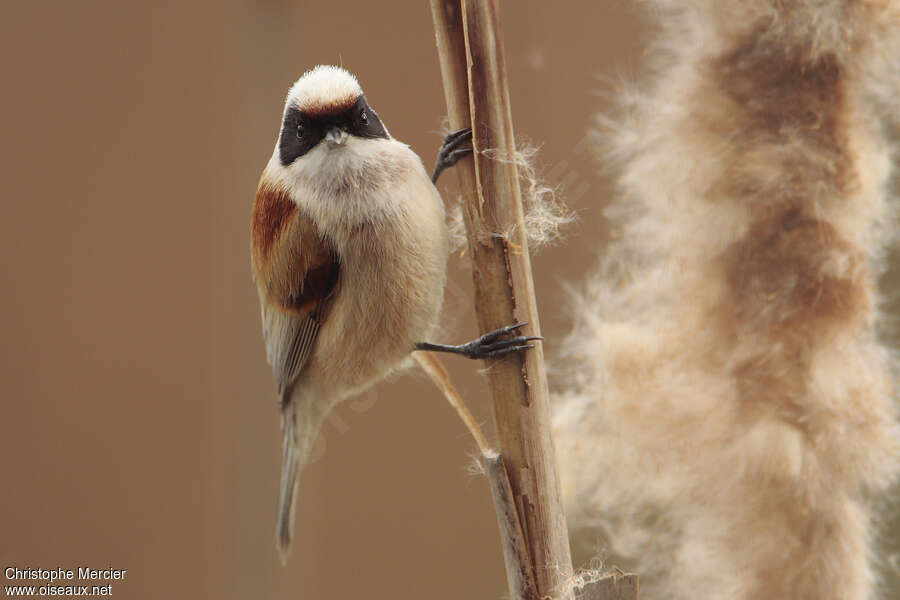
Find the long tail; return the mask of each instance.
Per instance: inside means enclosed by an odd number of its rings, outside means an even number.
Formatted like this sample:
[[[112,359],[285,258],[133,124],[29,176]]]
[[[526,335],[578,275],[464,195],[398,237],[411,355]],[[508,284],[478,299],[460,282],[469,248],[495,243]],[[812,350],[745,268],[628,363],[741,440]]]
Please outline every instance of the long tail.
[[[282,397],[282,462],[278,506],[278,517],[276,533],[277,545],[282,563],[286,563],[289,555],[293,534],[294,508],[296,493],[301,472],[307,461],[322,424],[330,406],[313,400],[307,389],[301,397],[296,391],[287,390]]]
[[[299,470],[302,466],[298,458],[296,439],[296,412],[295,403],[288,397],[282,402],[282,456],[281,479],[279,494],[277,532],[277,544],[281,561],[285,565],[289,555],[292,538],[294,514],[294,498],[298,480]]]

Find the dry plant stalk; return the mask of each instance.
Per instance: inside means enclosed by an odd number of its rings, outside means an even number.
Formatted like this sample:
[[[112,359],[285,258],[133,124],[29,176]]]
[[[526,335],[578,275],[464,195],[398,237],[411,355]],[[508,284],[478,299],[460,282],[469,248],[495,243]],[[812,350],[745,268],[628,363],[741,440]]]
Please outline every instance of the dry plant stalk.
[[[490,447],[481,429],[453,384],[445,368],[437,357],[430,353],[418,353],[413,355],[419,365],[441,391],[447,401],[456,411],[460,419],[469,431],[478,446],[481,456],[479,466],[488,479],[497,515],[511,598],[515,600],[521,598],[537,598],[531,564],[518,517],[516,504],[503,459],[497,452]]]
[[[539,323],[524,225],[518,176],[514,160],[493,160],[480,152],[491,148],[506,157],[514,157],[515,148],[496,1],[431,0],[451,129],[473,127],[474,160],[465,158],[458,166],[475,283],[475,304],[480,329],[487,332],[514,322],[528,322],[527,335],[539,335]],[[548,390],[541,344],[530,351],[491,361],[488,374],[501,448],[530,565],[508,565],[508,573],[530,574],[538,597],[571,597],[565,586],[573,573],[565,517],[561,502],[550,425]],[[510,594],[515,598],[531,598],[534,593],[524,576],[517,583],[510,578]],[[497,232],[509,232],[507,237]]]
[[[479,448],[481,454],[479,466],[488,479],[497,515],[511,598],[514,600],[522,598],[537,598],[531,564],[518,517],[516,504],[503,459],[496,451],[491,448],[476,421],[450,379],[449,375],[438,358],[430,353],[418,353],[413,356],[420,366],[442,392],[448,402],[456,411],[460,419],[469,431]]]
[[[453,385],[444,366],[434,354],[425,352],[419,352],[412,355],[419,365],[441,391],[447,401],[456,412],[462,422],[469,431],[476,443],[482,456],[487,457],[497,454],[491,448],[477,422],[460,395]]]
[[[483,456],[483,464],[489,483],[498,519],[498,523],[511,600],[538,598],[531,562],[519,519],[515,499],[502,456],[496,454]]]

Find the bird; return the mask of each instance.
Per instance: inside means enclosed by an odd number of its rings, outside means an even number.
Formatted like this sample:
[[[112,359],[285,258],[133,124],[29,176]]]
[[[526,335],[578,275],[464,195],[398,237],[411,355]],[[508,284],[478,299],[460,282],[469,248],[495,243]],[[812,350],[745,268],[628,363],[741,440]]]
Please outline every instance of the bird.
[[[360,392],[406,365],[413,351],[450,352],[478,360],[526,350],[540,337],[516,335],[524,323],[509,325],[462,345],[436,344],[425,341],[436,330],[441,312],[449,251],[444,205],[435,184],[442,171],[470,152],[471,128],[450,133],[445,139],[431,177],[418,156],[405,144],[393,138],[365,96],[355,76],[339,66],[319,65],[300,76],[287,94],[275,148],[262,173],[253,202],[250,227],[252,271],[258,294],[267,360],[273,370],[281,416],[282,443],[281,480],[278,497],[276,540],[282,563],[287,561],[293,534],[294,503],[300,473],[325,418],[337,403]]]

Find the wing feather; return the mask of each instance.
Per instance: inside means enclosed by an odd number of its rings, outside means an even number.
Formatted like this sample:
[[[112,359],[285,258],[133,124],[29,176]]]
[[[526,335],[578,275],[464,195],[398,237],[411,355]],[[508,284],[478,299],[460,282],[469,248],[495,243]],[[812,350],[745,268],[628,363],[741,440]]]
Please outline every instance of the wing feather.
[[[320,328],[326,316],[328,302],[336,290],[340,269],[340,261],[333,247],[320,233],[314,222],[298,208],[285,192],[261,185],[254,202],[253,223],[251,229],[253,265],[261,301],[263,331],[266,342],[267,360],[272,367],[278,391],[284,401],[308,360]]]

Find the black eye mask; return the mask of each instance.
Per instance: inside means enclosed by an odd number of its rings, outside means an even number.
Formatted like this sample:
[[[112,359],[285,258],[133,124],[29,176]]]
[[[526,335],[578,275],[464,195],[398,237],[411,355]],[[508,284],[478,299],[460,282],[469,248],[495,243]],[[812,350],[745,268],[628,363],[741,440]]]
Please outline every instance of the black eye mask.
[[[374,110],[369,107],[364,95],[360,95],[352,107],[335,114],[305,114],[295,107],[289,107],[285,114],[279,141],[279,154],[281,165],[287,166],[308,152],[321,142],[330,128],[338,127],[359,138],[388,138],[387,132]]]

